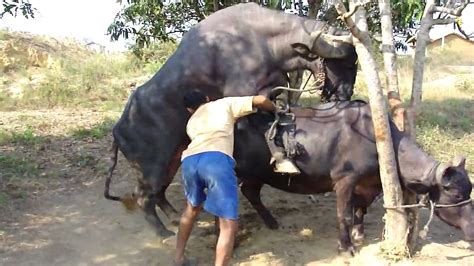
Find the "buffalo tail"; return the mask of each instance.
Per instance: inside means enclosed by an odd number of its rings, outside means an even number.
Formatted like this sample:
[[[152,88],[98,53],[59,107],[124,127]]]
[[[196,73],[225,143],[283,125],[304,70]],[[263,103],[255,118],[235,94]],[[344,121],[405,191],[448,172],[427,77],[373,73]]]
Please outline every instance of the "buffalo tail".
[[[117,164],[118,154],[118,144],[114,141],[112,145],[112,146],[111,150],[113,154],[111,158],[111,160],[113,163],[111,167],[109,169],[109,174],[106,180],[105,184],[104,197],[107,199],[115,201],[121,201],[123,200],[119,197],[115,196],[111,196],[109,192],[110,185],[113,173],[114,170]]]
[[[115,201],[121,201],[124,205],[128,211],[132,211],[136,209],[138,205],[137,203],[137,199],[133,193],[131,194],[126,194],[122,197],[115,196],[111,196],[109,191],[110,189],[110,185],[112,178],[113,172],[117,164],[118,156],[118,151],[119,147],[117,143],[114,141],[111,148],[112,154],[111,160],[113,163],[111,167],[109,169],[109,174],[107,178],[105,183],[104,196],[107,199]]]

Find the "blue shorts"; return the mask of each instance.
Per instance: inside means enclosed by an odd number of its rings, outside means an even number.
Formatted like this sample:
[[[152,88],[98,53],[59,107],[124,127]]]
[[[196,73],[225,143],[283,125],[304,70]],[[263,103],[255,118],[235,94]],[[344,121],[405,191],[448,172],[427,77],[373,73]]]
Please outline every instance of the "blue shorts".
[[[234,171],[234,160],[227,155],[221,152],[213,152],[204,152],[186,157],[182,162],[182,170],[185,195],[190,204],[195,207],[200,206],[204,201],[204,209],[208,212],[216,216],[227,219],[237,220],[238,216],[238,191],[237,178]]]

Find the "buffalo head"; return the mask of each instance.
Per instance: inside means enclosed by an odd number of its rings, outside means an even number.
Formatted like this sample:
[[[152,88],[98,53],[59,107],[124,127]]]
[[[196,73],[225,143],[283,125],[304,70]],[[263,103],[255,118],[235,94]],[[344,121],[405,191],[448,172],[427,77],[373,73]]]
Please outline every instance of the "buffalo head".
[[[451,164],[441,164],[437,167],[435,177],[436,182],[429,193],[431,199],[440,206],[434,210],[439,218],[448,224],[462,230],[467,241],[474,241],[474,212],[472,202],[469,202],[472,189],[472,185],[465,169],[465,158],[459,156],[454,159]],[[447,207],[450,205],[455,205],[459,203],[462,203],[457,206]]]
[[[339,59],[324,59],[325,82],[322,91],[321,95],[321,99],[323,102],[336,101],[346,101],[350,100],[353,94],[354,85],[356,80],[357,70],[357,55],[354,48],[354,52],[345,58]]]
[[[345,101],[350,100],[353,94],[353,90],[356,79],[358,58],[354,47],[352,43],[352,36],[346,32],[332,28],[331,34],[325,34],[318,31],[311,34],[308,43],[295,43],[291,45],[298,55],[309,62],[313,62],[318,59],[321,59],[325,78],[321,96],[322,102],[337,101]],[[316,76],[318,69],[313,66],[318,64],[313,64],[308,67]]]

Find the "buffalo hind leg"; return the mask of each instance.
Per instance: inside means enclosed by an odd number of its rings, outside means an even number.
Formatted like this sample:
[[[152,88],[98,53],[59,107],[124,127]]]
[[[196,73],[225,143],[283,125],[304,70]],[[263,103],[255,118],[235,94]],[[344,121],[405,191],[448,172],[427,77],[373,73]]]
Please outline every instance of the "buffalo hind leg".
[[[354,186],[353,176],[347,176],[336,183],[335,188],[336,195],[337,215],[339,231],[339,245],[338,249],[341,252],[349,251],[351,255],[354,255],[355,251],[351,238],[349,231],[349,229],[352,224],[352,201],[355,184]]]
[[[261,200],[260,194],[263,183],[258,181],[254,181],[244,180],[241,185],[241,191],[243,194],[255,209],[260,216],[263,220],[266,226],[271,229],[278,229],[278,223],[267,208],[263,204]]]
[[[363,221],[364,223],[364,216],[367,212],[367,208],[365,207],[354,207],[353,220],[353,225],[351,235],[352,233],[352,239],[357,243],[361,243],[365,239],[364,226]]]
[[[143,209],[145,213],[145,218],[148,223],[150,223],[155,230],[157,235],[163,238],[166,238],[174,235],[175,233],[174,232],[167,229],[161,220],[158,216],[155,207],[157,202],[157,198],[152,194],[147,194],[143,199],[143,204],[142,202]]]
[[[353,198],[353,216],[352,239],[356,242],[361,243],[365,239],[364,226],[364,216],[366,215],[368,206],[370,206],[376,197],[380,194],[382,189],[380,185],[377,184],[372,186],[368,185],[357,185],[355,188]]]
[[[174,155],[169,164],[167,169],[166,174],[164,181],[165,184],[156,196],[157,198],[157,206],[164,212],[167,217],[171,219],[173,224],[178,225],[180,219],[177,215],[177,211],[170,203],[167,199],[165,194],[167,189],[169,185],[173,180],[181,164],[181,157],[182,153],[186,148],[188,143],[186,142],[179,146],[177,151]]]
[[[136,193],[137,202],[140,207],[144,212],[146,221],[152,226],[158,236],[165,238],[174,235],[174,232],[167,229],[157,214],[156,209],[157,200],[156,193],[153,193],[149,185],[144,184],[144,183],[139,181],[139,185],[137,188]]]
[[[178,213],[174,207],[170,204],[166,197],[165,193],[168,186],[165,186],[156,196],[157,200],[156,203],[157,205],[169,219],[173,225],[178,226],[180,217],[179,217]]]

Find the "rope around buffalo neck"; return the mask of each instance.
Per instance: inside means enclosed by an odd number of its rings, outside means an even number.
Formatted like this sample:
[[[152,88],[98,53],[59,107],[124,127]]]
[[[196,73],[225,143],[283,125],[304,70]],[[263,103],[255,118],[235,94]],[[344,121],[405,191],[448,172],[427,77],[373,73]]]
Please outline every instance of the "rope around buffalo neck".
[[[430,214],[429,218],[427,222],[424,226],[422,230],[420,230],[419,235],[423,240],[425,240],[427,236],[429,230],[429,226],[433,218],[435,208],[445,208],[461,206],[469,203],[473,201],[470,197],[469,199],[453,204],[438,204],[429,199],[429,202]],[[419,203],[415,204],[407,205],[394,206],[390,206],[382,205],[387,209],[403,209],[421,207],[427,207],[427,203],[423,202],[422,204],[421,200]]]

